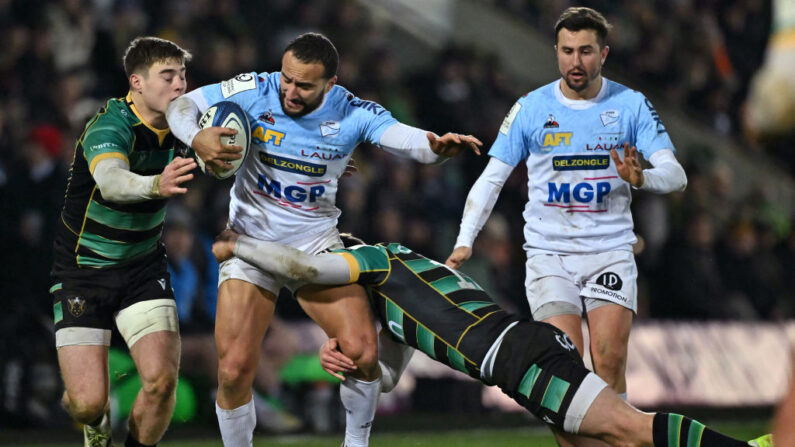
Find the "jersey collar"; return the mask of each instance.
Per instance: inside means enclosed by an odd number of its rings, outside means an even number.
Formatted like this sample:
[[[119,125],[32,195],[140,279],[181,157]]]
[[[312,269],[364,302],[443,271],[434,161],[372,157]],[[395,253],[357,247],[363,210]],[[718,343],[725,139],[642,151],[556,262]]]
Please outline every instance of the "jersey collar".
[[[553,89],[556,99],[563,105],[572,109],[579,110],[587,109],[594,106],[602,100],[606,94],[607,91],[608,79],[603,76],[602,79],[602,84],[599,92],[594,98],[581,100],[570,99],[564,96],[561,89],[561,83],[566,81],[562,79],[553,84]]]

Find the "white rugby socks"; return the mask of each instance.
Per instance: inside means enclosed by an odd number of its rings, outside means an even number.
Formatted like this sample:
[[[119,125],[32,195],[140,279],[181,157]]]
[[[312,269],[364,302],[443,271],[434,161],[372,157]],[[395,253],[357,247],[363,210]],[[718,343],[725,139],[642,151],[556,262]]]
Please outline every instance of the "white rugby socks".
[[[249,402],[240,407],[230,410],[223,409],[216,404],[216,412],[222,437],[222,440],[225,447],[249,447],[253,445],[253,434],[256,424],[256,417],[253,397]]]
[[[346,428],[344,444],[347,447],[367,447],[369,442],[369,436],[376,409],[381,387],[381,377],[370,383],[349,377],[340,385],[340,397],[346,413]]]

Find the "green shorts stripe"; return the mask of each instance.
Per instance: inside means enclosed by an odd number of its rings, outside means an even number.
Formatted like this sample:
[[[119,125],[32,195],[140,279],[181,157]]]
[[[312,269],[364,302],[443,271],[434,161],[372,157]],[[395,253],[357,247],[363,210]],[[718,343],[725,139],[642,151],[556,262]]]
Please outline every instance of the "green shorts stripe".
[[[526,372],[521,381],[519,385],[518,392],[523,395],[529,399],[530,394],[536,381],[542,370],[537,365],[533,364]]]
[[[560,407],[568,389],[570,387],[570,383],[564,380],[554,376],[552,376],[541,402],[541,406],[557,413]]]

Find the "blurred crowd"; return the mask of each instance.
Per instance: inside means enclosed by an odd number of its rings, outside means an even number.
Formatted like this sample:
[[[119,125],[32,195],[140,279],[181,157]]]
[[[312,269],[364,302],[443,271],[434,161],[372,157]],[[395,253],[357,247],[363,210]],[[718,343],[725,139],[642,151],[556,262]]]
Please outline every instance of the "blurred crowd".
[[[212,0],[0,0],[0,28],[5,38],[0,60],[0,247],[4,290],[0,318],[0,423],[48,423],[47,415],[56,407],[59,387],[54,359],[49,274],[53,228],[60,210],[75,139],[108,97],[125,96],[128,86],[121,64],[122,53],[131,39],[144,34],[172,39],[195,54],[188,68],[189,89],[223,80],[242,72],[279,70],[282,50],[289,40],[304,31],[320,31],[330,37],[341,53],[339,83],[360,97],[380,103],[401,121],[440,133],[448,131],[472,133],[489,146],[516,97],[539,86],[510,79],[493,55],[451,43],[421,70],[408,72],[389,47],[390,24],[375,21],[355,0]],[[795,270],[795,232],[792,217],[765,192],[776,185],[760,184],[743,198],[732,192],[735,174],[720,156],[720,147],[687,147],[688,189],[665,197],[637,192],[633,205],[637,234],[640,318],[781,320],[795,317],[791,288],[784,280]],[[762,61],[770,22],[769,1],[760,0],[580,2],[604,11],[614,26],[608,68],[618,71],[632,87],[686,110],[718,131],[741,139],[740,113],[749,78]],[[366,144],[354,154],[359,173],[341,181],[337,204],[343,211],[338,227],[370,242],[398,241],[432,258],[443,261],[452,250],[467,192],[488,160],[469,154],[436,167],[397,158]],[[199,176],[189,184],[190,193],[170,204],[164,233],[184,335],[206,336],[187,352],[194,356],[215,348],[208,341],[213,329],[217,271],[208,246],[225,224],[230,182]],[[524,260],[521,211],[526,201],[526,171],[519,165],[506,183],[491,219],[475,243],[475,256],[463,268],[509,309],[529,316],[524,296]],[[494,2],[552,36],[552,25],[568,1],[500,0]],[[775,145],[750,144],[746,146],[795,167],[792,154]],[[277,312],[286,321],[305,319],[292,298],[281,296]],[[259,388],[270,395],[276,386],[265,371]],[[213,359],[190,362],[199,366]]]

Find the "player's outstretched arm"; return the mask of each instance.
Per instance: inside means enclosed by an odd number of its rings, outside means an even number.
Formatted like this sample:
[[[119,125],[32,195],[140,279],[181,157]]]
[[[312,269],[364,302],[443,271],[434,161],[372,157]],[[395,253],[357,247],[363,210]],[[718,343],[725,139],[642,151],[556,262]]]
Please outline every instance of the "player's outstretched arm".
[[[236,256],[266,271],[292,279],[320,285],[342,285],[351,283],[351,269],[346,259],[340,255],[328,253],[310,255],[288,246],[277,243],[259,240],[238,234],[230,230],[225,230],[216,240],[211,248],[217,261],[221,262]]]
[[[188,190],[179,186],[194,177],[190,173],[196,166],[195,160],[177,157],[168,165],[161,174],[148,176],[141,176],[130,171],[129,163],[123,158],[108,158],[97,163],[92,174],[97,185],[104,199],[118,203],[134,203],[154,199],[172,196],[176,194],[184,194]]]
[[[462,151],[471,150],[478,155],[480,155],[480,148],[483,142],[471,135],[464,135],[456,133],[446,133],[440,137],[431,132],[427,132],[426,135],[432,151],[437,154],[446,157],[453,157],[459,155]]]
[[[473,136],[450,133],[440,137],[433,133],[397,122],[386,129],[379,140],[380,147],[390,153],[403,157],[409,157],[426,164],[443,162],[448,158],[458,155],[462,150],[473,150],[476,154],[480,154],[479,148],[483,143]]]
[[[200,128],[197,121],[202,112],[196,101],[202,93],[197,89],[172,101],[167,108],[166,117],[172,133],[180,140],[191,147],[205,163],[224,169],[231,169],[232,165],[228,161],[242,158],[242,147],[235,145],[226,145],[221,142],[221,136],[237,134],[237,130],[219,127]]]
[[[687,178],[684,169],[676,159],[673,150],[669,149],[658,150],[649,157],[649,161],[654,168],[643,170],[639,162],[637,150],[634,146],[630,147],[629,143],[624,143],[624,159],[620,160],[616,151],[612,149],[610,154],[615,164],[620,177],[635,187],[644,190],[657,193],[667,193],[677,191],[683,191],[687,185]]]
[[[491,213],[503,186],[514,167],[496,158],[492,157],[481,175],[472,187],[467,197],[460,227],[460,231],[455,244],[455,249],[446,261],[446,265],[452,268],[459,268],[472,254],[472,246],[477,235],[483,227]]]

